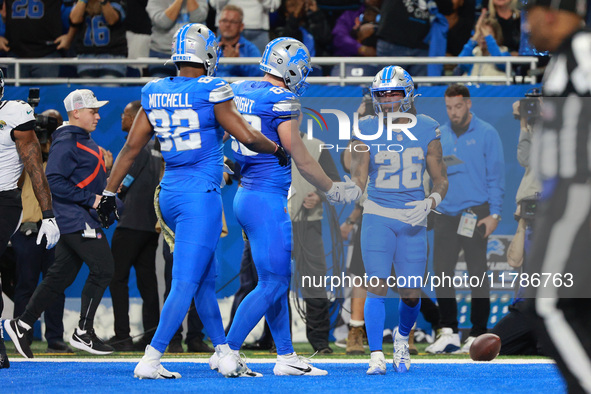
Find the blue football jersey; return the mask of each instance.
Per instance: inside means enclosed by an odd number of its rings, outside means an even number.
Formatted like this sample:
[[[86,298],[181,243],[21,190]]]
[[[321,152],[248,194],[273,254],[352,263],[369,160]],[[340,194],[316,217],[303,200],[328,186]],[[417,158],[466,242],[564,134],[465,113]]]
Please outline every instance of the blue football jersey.
[[[222,139],[223,135],[214,113],[214,104],[233,99],[232,88],[221,78],[202,76],[198,78],[172,77],[154,80],[145,85],[142,90],[141,104],[149,119],[161,144],[162,155],[166,164],[166,170],[161,183],[162,187],[172,190],[201,192],[209,190],[219,190],[222,181],[223,163]]]
[[[389,208],[408,209],[407,202],[421,200],[425,198],[423,183],[423,174],[426,167],[426,159],[429,142],[440,138],[439,125],[435,120],[425,115],[418,114],[416,125],[408,129],[418,140],[412,140],[401,131],[393,130],[391,140],[387,140],[388,136],[386,125],[383,125],[383,132],[379,138],[372,140],[363,137],[353,136],[362,141],[370,147],[369,179],[367,188],[368,198],[381,206]],[[359,122],[360,133],[364,136],[372,136],[377,133],[379,126],[379,119],[376,115],[362,118]]]
[[[298,118],[300,111],[300,104],[295,95],[287,89],[275,86],[265,81],[238,81],[231,85],[234,92],[234,100],[239,111],[243,116],[255,129],[259,130],[269,139],[281,145],[277,129],[282,122]],[[291,166],[280,166],[276,157],[271,154],[260,154],[247,149],[244,145],[233,139],[232,143],[235,159],[241,165],[242,186],[247,189],[274,192],[287,193],[291,183]]]

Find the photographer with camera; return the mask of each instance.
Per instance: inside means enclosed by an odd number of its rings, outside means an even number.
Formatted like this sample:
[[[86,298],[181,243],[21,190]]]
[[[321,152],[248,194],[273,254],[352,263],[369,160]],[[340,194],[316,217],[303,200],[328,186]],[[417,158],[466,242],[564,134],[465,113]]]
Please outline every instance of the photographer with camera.
[[[38,202],[35,197],[30,176],[25,172],[21,178],[22,184],[22,222],[17,232],[10,239],[15,252],[17,278],[14,297],[14,316],[18,316],[23,313],[28,302],[36,288],[41,274],[46,277],[49,267],[55,262],[55,249],[46,249],[46,241],[36,244],[36,240],[42,221],[42,213]],[[65,295],[63,291],[45,312],[44,318],[46,323],[45,336],[48,344],[47,353],[53,353],[73,352],[71,348],[63,341],[64,326],[63,321]],[[40,142],[44,170],[46,166],[49,150],[51,143],[51,133],[64,122],[61,115],[57,110],[51,109],[36,116],[35,133]],[[31,89],[28,102],[34,109],[38,103],[38,88],[35,102],[35,91]],[[30,330],[29,341],[32,342],[32,334]]]
[[[101,198],[100,194],[106,185],[107,177],[105,162],[101,151],[90,135],[95,130],[100,119],[99,108],[106,105],[109,101],[98,101],[93,92],[87,89],[80,89],[72,92],[65,98],[64,103],[68,116],[68,124],[58,128],[54,133],[46,170],[48,180],[54,200],[53,204],[62,235],[55,252],[55,262],[49,269],[47,275],[35,290],[24,312],[16,319],[7,321],[6,329],[13,341],[18,352],[25,358],[34,358],[25,334],[40,316],[75,279],[83,263],[86,263],[90,271],[81,295],[80,320],[69,342],[72,347],[98,355],[111,354],[115,350],[97,337],[94,331],[94,317],[104,292],[111,280],[114,270],[114,262],[107,239],[101,227],[96,210]]]
[[[518,228],[507,250],[508,263],[519,272],[527,272],[524,262],[531,245],[534,220],[541,186],[530,164],[530,154],[533,132],[533,125],[540,118],[541,93],[539,89],[533,89],[526,94],[526,98],[513,102],[513,115],[515,119],[520,121],[520,134],[517,149],[517,158],[520,165],[524,167],[525,171],[516,195],[517,209],[515,213],[515,218],[518,222]],[[517,284],[516,294],[507,314],[490,331],[501,338],[500,355],[539,355],[541,351],[535,329],[527,315],[526,305],[524,301],[525,289]]]
[[[532,247],[527,261],[529,274],[553,278],[547,285],[529,288],[532,306],[537,315],[535,323],[545,350],[554,358],[566,381],[568,392],[591,392],[591,304],[590,290],[591,268],[589,258],[591,251],[591,151],[589,144],[591,137],[591,104],[589,100],[591,93],[591,75],[588,71],[591,60],[591,30],[584,25],[587,9],[587,0],[530,0],[526,4],[531,43],[539,51],[552,51],[552,59],[544,71],[543,86],[544,103],[541,122],[537,123],[532,164],[542,182],[542,197],[536,217]]]
[[[523,176],[516,195],[517,208],[515,213],[515,217],[518,222],[518,229],[508,249],[507,254],[509,264],[514,268],[518,268],[522,266],[524,259],[525,239],[530,240],[533,221],[533,213],[531,209],[532,205],[535,206],[537,197],[541,190],[541,186],[533,170],[530,165],[530,151],[532,142],[533,130],[533,125],[540,115],[540,101],[541,93],[538,89],[534,89],[526,94],[526,99],[519,100],[513,103],[513,115],[515,119],[520,121],[520,132],[519,141],[517,147],[517,158],[520,165],[525,168],[525,172]]]

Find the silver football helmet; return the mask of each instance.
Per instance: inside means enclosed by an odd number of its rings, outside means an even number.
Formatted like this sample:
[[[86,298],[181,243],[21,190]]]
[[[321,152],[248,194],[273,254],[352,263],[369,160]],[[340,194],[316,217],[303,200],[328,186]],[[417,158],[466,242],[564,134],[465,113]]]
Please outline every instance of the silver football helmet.
[[[172,43],[172,54],[171,59],[175,64],[181,62],[198,63],[203,65],[206,71],[207,76],[214,76],[216,71],[219,59],[219,47],[214,33],[208,29],[204,24],[192,23],[185,25],[178,29],[174,36]]]
[[[415,96],[414,84],[412,78],[408,72],[399,66],[387,66],[377,73],[370,88],[374,108],[377,113],[384,112],[382,108],[385,107],[389,110],[393,111],[394,104],[400,103],[399,112],[406,112],[412,107]],[[388,101],[384,100],[385,93],[391,91],[402,91],[405,97],[401,100],[396,100]]]
[[[312,68],[310,64],[310,54],[306,46],[296,39],[285,37],[281,37],[275,39],[268,43],[262,56],[260,63],[260,69],[265,72],[283,79],[288,89],[298,96],[302,95],[309,85],[305,81]]]

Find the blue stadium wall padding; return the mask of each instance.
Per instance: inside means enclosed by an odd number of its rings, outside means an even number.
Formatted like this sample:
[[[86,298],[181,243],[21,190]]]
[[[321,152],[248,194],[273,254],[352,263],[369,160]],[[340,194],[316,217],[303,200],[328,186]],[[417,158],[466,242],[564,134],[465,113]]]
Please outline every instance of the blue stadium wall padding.
[[[515,208],[514,196],[524,171],[516,160],[516,149],[519,133],[519,123],[512,118],[510,104],[531,89],[531,85],[496,86],[486,85],[474,85],[469,87],[474,102],[473,111],[484,120],[493,124],[500,133],[503,144],[506,166],[506,189],[503,210],[503,217],[496,234],[513,234],[517,224],[511,219]],[[39,113],[50,108],[56,109],[67,119],[63,101],[69,92],[77,88],[91,88],[99,100],[110,100],[109,104],[102,108],[100,112],[101,117],[98,128],[92,135],[97,143],[112,152],[115,157],[125,142],[125,134],[120,129],[121,115],[126,104],[131,101],[140,99],[141,87],[93,87],[70,85],[40,86],[41,101],[35,112]],[[232,211],[232,200],[236,190],[236,184],[223,189],[223,199],[229,235],[220,240],[217,253],[218,263],[218,289],[225,284],[238,273],[242,249],[241,231]],[[303,105],[310,100],[322,103],[324,108],[337,108],[354,110],[362,95],[362,88],[358,86],[348,86],[344,87],[313,85],[307,92]],[[416,104],[421,108],[434,108],[428,113],[441,123],[447,121],[447,117],[442,99],[446,86],[422,86],[417,90],[422,96]],[[27,100],[29,86],[6,86],[4,98]],[[79,297],[86,275],[79,275],[78,279],[67,291],[67,296]],[[238,287],[238,278],[217,294],[221,297],[233,295]],[[339,170],[343,174],[339,156],[336,152],[331,152]],[[130,296],[138,297],[139,293],[133,282],[130,286]],[[337,128],[331,116],[326,116],[328,129]],[[231,158],[231,150],[228,143],[224,150]],[[347,215],[351,207],[347,207],[342,215]],[[108,236],[112,235],[112,229],[108,229]],[[330,245],[328,237],[324,243]],[[314,134],[322,138],[322,134]]]

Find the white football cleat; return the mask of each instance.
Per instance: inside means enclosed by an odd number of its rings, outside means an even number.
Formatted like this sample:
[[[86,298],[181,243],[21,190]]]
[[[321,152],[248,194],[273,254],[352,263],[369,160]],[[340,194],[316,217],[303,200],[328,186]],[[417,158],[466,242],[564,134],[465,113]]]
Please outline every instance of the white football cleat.
[[[476,337],[472,336],[469,336],[466,340],[458,353],[469,354],[470,348]]]
[[[226,377],[238,377],[246,373],[248,369],[245,363],[236,352],[232,351],[227,344],[222,344],[215,347],[215,350],[218,356],[217,365],[217,369],[220,373]],[[210,368],[214,369],[210,364]]]
[[[369,363],[369,367],[366,373],[368,375],[386,375],[386,361],[383,352],[379,351],[380,352],[376,351],[371,353],[371,357]]]
[[[438,330],[438,335],[435,341],[425,349],[427,353],[435,354],[454,353],[460,349],[460,342],[458,333],[453,333],[453,328],[444,327]]]
[[[209,361],[209,365],[211,370],[218,371],[219,356],[218,355],[216,351],[210,358]],[[261,377],[264,376],[260,373],[252,371],[251,369],[247,367],[245,371],[237,376],[238,377]]]
[[[180,374],[175,372],[171,372],[167,370],[161,365],[160,360],[162,353],[161,353],[149,345],[147,345],[145,354],[136,366],[134,370],[134,377],[141,379],[177,379],[182,378]]]
[[[396,329],[394,337],[394,348],[393,363],[395,371],[402,373],[407,372],[410,368],[411,363],[409,350],[408,337],[404,337],[399,334],[398,329]]]
[[[315,367],[310,364],[310,360],[304,357],[298,356],[295,352],[285,355],[278,355],[276,364],[273,371],[276,376],[299,376],[303,375],[310,376],[323,376],[328,374],[327,371]]]

